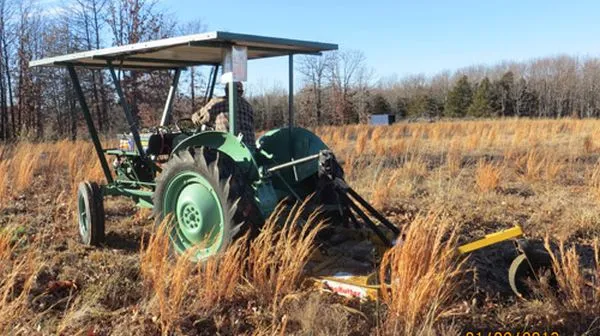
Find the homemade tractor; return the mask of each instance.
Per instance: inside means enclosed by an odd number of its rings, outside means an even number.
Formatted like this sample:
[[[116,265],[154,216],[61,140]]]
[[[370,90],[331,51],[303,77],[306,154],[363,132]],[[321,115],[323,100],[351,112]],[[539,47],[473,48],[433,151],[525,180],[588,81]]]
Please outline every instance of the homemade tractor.
[[[104,185],[86,181],[81,183],[78,190],[78,219],[80,236],[84,244],[101,245],[105,233],[103,200],[105,196],[127,196],[141,207],[153,208],[157,225],[168,225],[173,248],[180,254],[194,247],[194,260],[200,261],[224,251],[241,230],[259,230],[264,221],[282,200],[302,201],[311,196],[311,203],[329,217],[331,226],[370,233],[371,241],[384,248],[392,247],[399,239],[400,230],[345,183],[343,172],[334,155],[318,136],[306,129],[293,126],[293,55],[318,55],[324,51],[336,50],[338,45],[332,44],[222,32],[210,32],[48,58],[31,62],[31,66],[62,66],[68,70],[106,180]],[[187,118],[170,123],[173,104],[181,72],[191,66],[210,66],[211,70],[205,101],[213,95],[219,71],[223,73],[222,82],[231,83],[245,81],[247,60],[287,55],[289,62],[289,100],[288,123],[285,127],[268,131],[256,140],[256,149],[246,145],[236,129],[236,85],[229,85],[229,132],[199,129]],[[103,150],[75,68],[105,69],[109,72],[129,127],[129,133],[121,135],[119,148]],[[172,71],[172,78],[160,124],[144,133],[139,132],[117,75],[122,71],[157,71]],[[364,274],[333,274],[315,278],[338,293],[364,293],[379,286]],[[461,247],[461,252],[465,253],[523,235],[519,227],[515,227]],[[522,287],[521,277],[536,268],[526,250],[511,266],[510,281],[517,293]],[[115,157],[111,169],[104,154]]]

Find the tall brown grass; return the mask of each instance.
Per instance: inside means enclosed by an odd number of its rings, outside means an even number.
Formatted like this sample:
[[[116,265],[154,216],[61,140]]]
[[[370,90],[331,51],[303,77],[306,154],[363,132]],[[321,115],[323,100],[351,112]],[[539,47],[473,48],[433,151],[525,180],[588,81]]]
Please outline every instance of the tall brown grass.
[[[7,202],[9,198],[8,191],[10,181],[9,174],[9,168],[11,164],[11,160],[4,160],[0,162],[0,210],[7,205]]]
[[[587,271],[581,263],[580,256],[574,246],[566,248],[565,243],[561,241],[558,245],[558,250],[556,253],[550,245],[548,236],[545,240],[545,248],[549,252],[552,264],[552,268],[558,287],[558,292],[549,286],[547,282],[542,282],[542,292],[545,298],[551,301],[555,307],[562,307],[566,310],[572,312],[587,312],[600,315],[600,252],[599,241],[597,236],[590,247],[594,252],[592,268]]]
[[[387,205],[390,204],[390,200],[393,199],[393,192],[396,185],[398,181],[399,175],[399,171],[394,171],[391,175],[381,174],[377,180],[374,185],[375,187],[371,198],[374,206],[377,208],[382,208]]]
[[[236,287],[241,283],[244,264],[245,237],[234,243],[225,253],[198,264],[191,262],[191,257],[197,250],[189,249],[185,254],[175,256],[172,252],[167,219],[150,238],[147,246],[141,250],[140,263],[141,273],[145,283],[149,290],[148,296],[151,300],[150,306],[157,311],[163,334],[168,335],[176,324],[186,315],[201,312],[205,312],[216,306],[224,300],[230,300],[236,292]]]
[[[449,172],[451,176],[456,176],[461,169],[462,164],[463,156],[457,144],[454,141],[450,146],[446,155],[446,165]]]
[[[583,147],[584,153],[589,154],[593,152],[594,152],[595,148],[594,144],[593,139],[590,135],[588,135],[584,137],[583,143]]]
[[[39,158],[39,153],[35,145],[25,142],[19,144],[15,150],[15,154],[12,160],[13,176],[13,186],[15,194],[21,193],[31,185],[34,174]]]
[[[367,141],[368,135],[365,133],[361,133],[358,137],[356,141],[355,152],[358,153],[362,153],[364,152]]]
[[[405,238],[402,243],[397,245],[384,254],[379,271],[379,279],[389,279],[389,290],[382,292],[383,302],[388,306],[388,312],[382,324],[382,330],[384,334],[403,335],[425,335],[434,334],[435,325],[452,302],[460,288],[463,271],[464,261],[459,260],[456,250],[457,238],[457,229],[448,221],[435,213],[431,213],[425,216],[418,216],[403,232]]]
[[[305,266],[314,250],[314,239],[325,223],[319,221],[319,211],[309,211],[308,206],[310,198],[302,203],[296,203],[291,209],[282,205],[278,207],[266,222],[257,238],[251,244],[247,260],[247,277],[249,286],[262,303],[271,303],[274,311],[276,312],[281,298],[297,290]]]
[[[254,298],[261,304],[268,306],[275,319],[278,306],[284,296],[298,290],[305,265],[313,251],[314,238],[323,224],[316,222],[317,213],[307,214],[305,203],[295,205],[290,209],[281,205],[266,222],[260,233],[249,245],[247,236],[238,239],[223,253],[196,265],[189,260],[196,250],[192,249],[181,255],[171,254],[168,226],[163,224],[151,237],[146,247],[142,248],[141,257],[141,273],[145,283],[149,290],[150,305],[159,317],[162,333],[167,336],[184,317],[193,314],[206,313],[242,294]]]
[[[501,178],[502,168],[496,164],[490,163],[484,161],[480,161],[476,167],[475,176],[475,180],[479,191],[484,193],[492,191],[498,188]]]

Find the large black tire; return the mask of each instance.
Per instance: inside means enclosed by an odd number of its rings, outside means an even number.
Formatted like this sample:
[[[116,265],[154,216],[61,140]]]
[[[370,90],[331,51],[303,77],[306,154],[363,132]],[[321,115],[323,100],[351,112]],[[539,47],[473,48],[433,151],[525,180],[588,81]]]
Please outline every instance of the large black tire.
[[[234,223],[239,224],[240,228],[237,234],[234,238],[249,231],[251,238],[255,237],[264,223],[264,219],[254,199],[254,191],[240,167],[228,156],[221,153],[214,149],[204,148],[190,148],[190,152],[193,156],[200,155],[204,157],[207,164],[215,164],[218,168],[221,179],[229,179],[229,195],[228,200],[231,202],[237,202],[237,208],[233,217]]]
[[[101,189],[96,182],[83,181],[78,185],[78,219],[80,238],[85,245],[98,246],[104,241],[105,235],[105,216],[103,202],[103,197]]]
[[[199,248],[190,258],[195,261],[201,261],[213,255],[223,252],[240,231],[241,226],[236,215],[238,211],[239,194],[232,191],[232,176],[231,169],[223,169],[223,162],[227,161],[226,156],[215,153],[213,161],[211,153],[203,148],[195,150],[190,149],[178,152],[163,167],[163,171],[156,181],[157,185],[153,197],[155,221],[157,225],[169,225],[169,234],[174,250],[179,253],[183,253],[192,247],[196,248],[201,244],[205,244],[206,248]],[[165,223],[165,218],[171,214],[171,220]]]

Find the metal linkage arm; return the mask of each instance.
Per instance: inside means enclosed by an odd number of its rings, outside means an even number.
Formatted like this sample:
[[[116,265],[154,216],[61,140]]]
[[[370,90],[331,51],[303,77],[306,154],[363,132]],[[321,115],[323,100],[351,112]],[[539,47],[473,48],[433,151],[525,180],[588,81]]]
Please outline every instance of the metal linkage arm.
[[[380,239],[387,247],[392,247],[393,245],[389,240],[360,208],[345,194],[342,193],[341,196],[345,203],[355,212],[360,216],[367,225]]]
[[[390,230],[396,235],[400,235],[400,230],[375,209],[358,194],[352,188],[348,188],[347,191],[353,199],[357,201],[365,208],[376,218]]]
[[[268,169],[269,174],[270,173],[289,167],[294,167],[299,164],[318,159],[320,154],[315,154],[300,159],[294,160],[291,161],[286,163],[274,166]]]

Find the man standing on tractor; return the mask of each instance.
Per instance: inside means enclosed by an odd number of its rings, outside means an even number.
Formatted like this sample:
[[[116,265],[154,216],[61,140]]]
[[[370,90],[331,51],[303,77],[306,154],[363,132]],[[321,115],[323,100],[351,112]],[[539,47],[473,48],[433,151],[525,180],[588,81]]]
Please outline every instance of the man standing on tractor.
[[[228,104],[229,82],[225,86],[225,96],[213,98],[203,107],[192,115],[192,121],[197,125],[205,125],[219,131],[227,132],[229,130],[228,109]],[[235,82],[237,93],[237,119],[236,121],[237,129],[243,136],[242,141],[251,151],[255,149],[254,118],[254,113],[251,105],[243,96],[243,86],[241,82]]]

